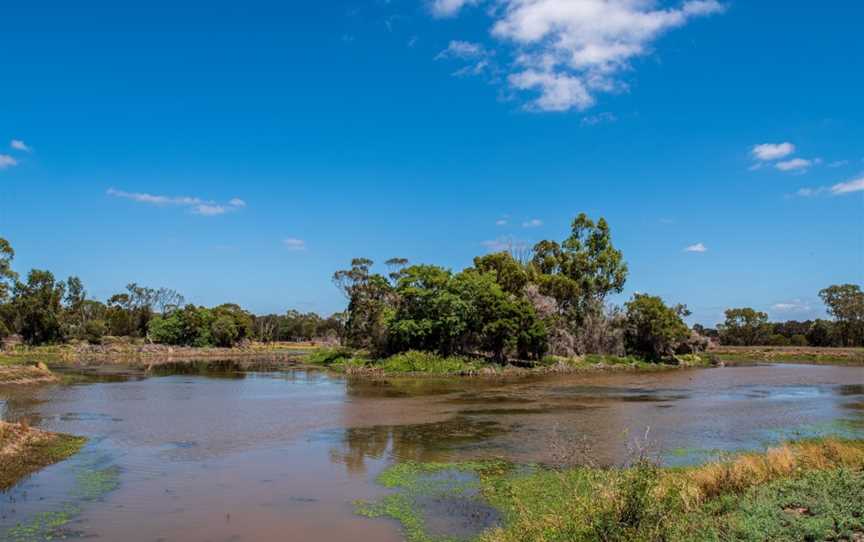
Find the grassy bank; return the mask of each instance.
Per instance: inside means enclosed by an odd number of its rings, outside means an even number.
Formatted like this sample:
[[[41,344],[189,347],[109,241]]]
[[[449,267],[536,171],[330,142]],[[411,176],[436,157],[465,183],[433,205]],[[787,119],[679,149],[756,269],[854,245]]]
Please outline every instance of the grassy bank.
[[[44,364],[24,365],[0,362],[0,385],[11,385],[28,384],[51,383],[56,382],[59,380]]]
[[[44,467],[63,460],[78,452],[86,440],[81,437],[51,433],[36,429],[23,424],[0,422],[0,491],[6,490],[28,475]]]
[[[316,349],[320,346],[314,343],[265,343],[251,342],[229,348],[176,346],[146,343],[141,339],[121,338],[97,345],[83,343],[36,346],[19,345],[11,350],[0,352],[0,363],[9,363],[27,361],[42,361],[49,363],[100,361],[115,361],[119,363],[128,360],[145,360],[154,358],[193,359],[242,357],[275,354],[294,355]]]
[[[397,491],[377,503],[359,503],[359,513],[370,516],[387,516],[400,520],[410,541],[423,542],[452,539],[451,533],[432,532],[428,503],[449,503],[451,510],[468,510],[480,518],[496,517],[497,526],[485,527],[468,538],[484,542],[658,541],[779,540],[862,540],[864,536],[864,442],[826,439],[787,444],[761,453],[744,454],[724,461],[688,468],[662,468],[644,460],[629,468],[602,468],[582,467],[557,470],[540,467],[516,467],[499,462],[443,464],[401,463],[384,472],[378,481]]]
[[[864,366],[864,348],[793,347],[773,347],[763,346],[744,347],[722,346],[710,350],[707,355],[712,356],[726,363],[747,362],[759,361],[781,363],[798,363]]]
[[[622,357],[591,355],[568,358],[549,356],[537,362],[522,362],[507,364],[499,364],[484,358],[471,358],[456,356],[445,357],[425,352],[411,351],[376,360],[363,353],[343,348],[330,349],[320,349],[310,353],[303,358],[304,363],[356,376],[498,376],[588,372],[593,371],[624,370],[653,371],[672,369],[679,367],[708,366],[709,359],[696,356],[683,356],[674,363],[652,363],[632,357]]]

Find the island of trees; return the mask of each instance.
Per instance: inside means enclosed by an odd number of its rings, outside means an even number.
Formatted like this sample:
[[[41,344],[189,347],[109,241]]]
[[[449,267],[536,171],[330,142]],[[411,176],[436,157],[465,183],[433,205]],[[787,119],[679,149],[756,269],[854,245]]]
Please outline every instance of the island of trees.
[[[614,247],[608,222],[581,214],[573,220],[569,236],[561,241],[545,240],[536,243],[528,256],[499,252],[475,257],[472,265],[458,272],[436,265],[413,264],[399,257],[386,261],[386,273],[374,272],[371,259],[355,258],[348,269],[337,271],[332,279],[348,300],[347,310],[327,317],[294,311],[276,315],[255,315],[232,302],[208,308],[185,303],[183,295],[169,288],[150,288],[133,283],[103,302],[89,298],[79,277],[57,280],[50,271],[33,269],[23,278],[13,270],[15,252],[9,242],[0,236],[0,339],[15,335],[30,346],[75,341],[99,344],[108,337],[129,337],[157,344],[231,347],[247,341],[307,341],[326,337],[380,358],[414,349],[443,356],[484,357],[495,361],[538,360],[548,355],[568,357],[590,354],[617,356],[630,355],[653,361],[698,352],[709,344],[842,347],[864,346],[864,293],[858,284],[832,285],[818,292],[832,320],[769,322],[767,314],[748,307],[727,309],[725,321],[714,329],[684,323],[689,311],[685,305],[670,305],[658,296],[637,293],[621,307],[609,304],[608,296],[622,291],[629,272],[621,251]]]

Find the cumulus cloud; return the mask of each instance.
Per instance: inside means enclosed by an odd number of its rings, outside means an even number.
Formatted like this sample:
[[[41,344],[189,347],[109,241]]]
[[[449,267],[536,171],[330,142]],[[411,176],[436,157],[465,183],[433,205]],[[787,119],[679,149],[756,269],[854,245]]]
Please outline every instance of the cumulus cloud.
[[[306,244],[304,240],[297,238],[285,238],[282,242],[287,249],[291,251],[306,251]]]
[[[25,152],[31,152],[32,149],[21,140],[13,139],[10,143],[10,147],[15,150]]]
[[[18,165],[18,161],[10,155],[0,154],[0,170],[1,170]]]
[[[685,247],[684,251],[692,253],[704,253],[708,251],[707,247],[701,242],[694,244]]]
[[[493,36],[516,45],[518,52],[512,73],[508,80],[513,87],[520,90],[534,90],[538,95],[531,103],[532,108],[545,111],[584,110],[596,103],[596,93],[620,90],[627,87],[617,78],[620,73],[630,69],[632,60],[650,53],[653,42],[667,31],[685,25],[690,19],[722,12],[725,7],[716,0],[691,0],[669,9],[658,9],[654,2],[643,0],[518,0],[503,0],[501,15],[491,28]]]
[[[533,93],[527,108],[538,111],[553,111],[584,110],[594,105],[599,93],[621,91],[628,88],[619,75],[631,69],[632,60],[651,53],[653,43],[666,32],[685,25],[692,19],[722,12],[726,7],[717,0],[686,0],[675,7],[661,8],[652,0],[498,0],[487,12],[494,19],[491,32],[493,37],[516,48],[506,81],[513,90]],[[465,5],[478,3],[478,0],[433,0],[432,12],[440,17],[456,15]]]
[[[526,221],[522,223],[522,227],[527,228],[534,228],[542,226],[543,224],[542,220],[535,218]]]
[[[755,159],[763,161],[770,161],[782,159],[792,154],[795,150],[795,145],[789,142],[784,142],[782,143],[767,143],[755,145],[751,150],[751,154]]]
[[[188,208],[191,213],[206,216],[212,216],[224,214],[246,206],[244,201],[238,198],[234,198],[227,204],[220,204],[216,202],[196,197],[184,196],[173,196],[157,195],[141,192],[130,192],[109,188],[105,193],[113,197],[132,200],[136,202],[159,206],[175,206]]]
[[[433,0],[430,5],[433,15],[440,17],[448,17],[456,15],[464,7],[470,5],[477,4],[480,0]]]

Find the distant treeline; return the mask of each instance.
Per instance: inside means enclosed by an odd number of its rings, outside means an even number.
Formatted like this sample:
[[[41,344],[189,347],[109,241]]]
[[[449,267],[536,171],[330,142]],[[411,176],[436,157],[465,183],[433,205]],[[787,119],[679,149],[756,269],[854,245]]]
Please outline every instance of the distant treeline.
[[[725,311],[725,321],[714,329],[705,328],[697,324],[694,329],[704,335],[716,340],[725,345],[740,346],[805,346],[828,347],[864,347],[864,293],[859,285],[847,284],[831,286],[818,292],[833,320],[822,319],[802,321],[769,322],[767,313],[748,308],[736,308]]]
[[[636,293],[622,308],[606,303],[609,294],[622,291],[629,272],[621,252],[614,247],[609,226],[602,217],[595,222],[582,213],[572,223],[570,235],[562,241],[541,240],[530,251],[493,253],[474,258],[473,265],[457,273],[436,265],[412,265],[401,257],[386,261],[387,274],[373,272],[371,259],[353,259],[350,269],[335,272],[332,280],[348,299],[347,311],[325,318],[313,313],[296,312],[257,316],[233,303],[209,308],[185,303],[184,297],[173,289],[144,287],[134,283],[102,302],[88,298],[81,280],[74,276],[59,282],[50,271],[33,269],[23,281],[13,270],[14,249],[0,237],[0,339],[15,334],[31,345],[52,344],[76,340],[99,344],[105,336],[139,337],[160,344],[200,346],[232,346],[244,341],[302,341],[325,337],[382,356],[415,349],[445,355],[487,356],[499,361],[510,359],[538,359],[546,355],[569,356],[589,354],[632,355],[655,360],[701,351],[711,339],[727,345],[864,346],[864,294],[858,284],[833,285],[818,293],[833,320],[769,323],[767,314],[750,308],[727,309],[725,321],[712,330],[699,325],[689,328],[682,320],[690,314],[685,305],[668,306],[660,297]]]
[[[50,271],[32,269],[22,282],[11,267],[15,252],[7,240],[0,238],[0,339],[16,333],[29,345],[55,344],[76,340],[99,344],[105,336],[146,338],[154,343],[195,346],[233,346],[245,340],[272,341],[304,341],[327,337],[337,340],[342,331],[342,320],[338,314],[325,319],[317,314],[292,311],[279,315],[256,316],[235,304],[224,304],[211,308],[186,304],[183,296],[173,289],[144,287],[134,283],[127,285],[125,291],[112,296],[104,302],[88,299],[82,280],[74,276],[59,282]]]

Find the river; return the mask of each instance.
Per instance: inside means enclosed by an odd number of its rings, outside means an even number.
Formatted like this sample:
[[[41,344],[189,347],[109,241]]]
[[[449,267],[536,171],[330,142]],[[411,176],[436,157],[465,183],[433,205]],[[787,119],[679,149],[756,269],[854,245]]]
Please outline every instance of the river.
[[[819,435],[864,436],[864,368],[781,364],[639,373],[611,373],[494,380],[472,378],[355,380],[315,371],[119,377],[70,385],[0,388],[0,416],[7,421],[25,420],[44,429],[87,436],[90,440],[79,455],[38,472],[0,497],[0,540],[36,540],[57,529],[66,538],[130,542],[279,541],[402,541],[398,524],[356,516],[354,500],[379,498],[386,491],[374,483],[377,474],[397,460],[456,460],[497,457],[517,462],[620,464],[639,452],[655,454],[666,464],[697,463],[731,450],[759,449],[782,440]]]

